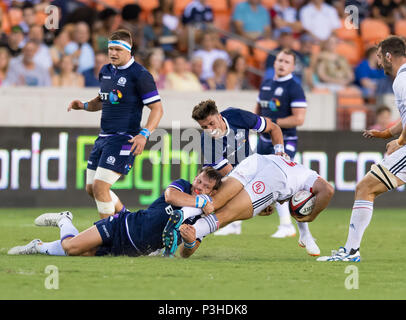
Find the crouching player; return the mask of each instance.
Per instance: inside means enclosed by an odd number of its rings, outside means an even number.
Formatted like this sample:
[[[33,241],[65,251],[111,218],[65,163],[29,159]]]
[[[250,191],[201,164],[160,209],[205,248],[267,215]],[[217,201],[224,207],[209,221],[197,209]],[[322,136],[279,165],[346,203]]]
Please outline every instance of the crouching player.
[[[212,199],[212,205],[202,209],[206,215],[195,222],[193,226],[180,226],[180,233],[185,242],[180,247],[180,256],[189,257],[197,248],[202,238],[235,220],[246,220],[262,213],[277,202],[282,203],[288,200],[298,191],[305,190],[312,192],[316,197],[316,202],[311,214],[295,219],[300,222],[312,222],[320,212],[326,208],[334,193],[334,188],[314,171],[302,165],[279,156],[253,154],[241,162],[228,176],[224,178],[221,186]],[[191,216],[189,208],[183,208],[181,213],[187,218]],[[192,210],[194,214],[199,214],[201,210]],[[271,214],[269,210],[264,214]],[[173,252],[173,248],[167,248]]]
[[[147,255],[163,247],[162,235],[165,234],[169,240],[165,247],[171,246],[175,249],[181,241],[178,228],[182,221],[175,220],[176,216],[171,213],[184,206],[198,207],[202,208],[208,205],[209,210],[213,210],[205,195],[214,195],[221,184],[222,175],[210,166],[202,170],[192,183],[182,179],[176,180],[169,185],[163,194],[146,209],[135,212],[122,212],[98,221],[91,227],[80,233],[74,226],[72,222],[73,215],[68,211],[57,213],[47,213],[40,216],[35,220],[35,224],[41,226],[56,226],[60,228],[60,239],[49,243],[36,239],[24,246],[18,246],[9,250],[8,254],[37,254],[83,256],[122,255],[134,256]],[[163,252],[165,256],[173,256],[173,252],[167,250]],[[194,223],[199,217],[189,219],[187,223]],[[170,218],[172,223],[167,223]]]

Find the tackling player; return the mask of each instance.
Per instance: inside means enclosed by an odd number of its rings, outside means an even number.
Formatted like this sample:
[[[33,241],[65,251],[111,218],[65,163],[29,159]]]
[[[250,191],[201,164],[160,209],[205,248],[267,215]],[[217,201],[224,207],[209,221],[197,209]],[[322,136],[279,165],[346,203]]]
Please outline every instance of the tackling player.
[[[97,256],[110,254],[114,255],[124,255],[133,256],[148,255],[163,247],[162,235],[164,231],[172,233],[172,241],[177,244],[181,242],[178,231],[170,227],[181,223],[178,218],[175,222],[176,215],[171,214],[176,210],[184,206],[191,206],[204,207],[209,204],[201,194],[214,195],[221,184],[221,176],[215,169],[208,167],[202,170],[192,183],[182,179],[176,180],[169,185],[163,194],[146,209],[135,212],[122,212],[96,222],[95,225],[80,233],[72,224],[72,214],[68,211],[60,213],[49,213],[41,215],[35,220],[35,224],[41,226],[58,226],[60,230],[60,240],[46,243],[36,239],[24,246],[18,246],[9,250],[8,254],[43,254],[64,256],[69,255],[76,255]],[[184,222],[192,224],[201,217],[195,217]],[[163,255],[172,256],[174,252],[166,250]],[[172,223],[167,224],[170,217]],[[169,228],[164,228],[169,224]]]
[[[255,113],[259,115],[268,117],[281,127],[283,134],[285,151],[293,161],[296,153],[298,140],[296,127],[302,125],[305,119],[307,104],[304,92],[302,88],[293,78],[293,73],[295,66],[296,56],[294,52],[286,48],[277,54],[274,64],[275,74],[273,79],[267,79],[261,84],[256,106]],[[276,208],[279,216],[280,222],[278,229],[272,236],[274,238],[282,238],[296,236],[296,230],[291,221],[288,204],[276,204]],[[320,251],[311,234],[307,223],[297,222],[299,233],[299,245],[305,247],[310,255],[319,255]],[[259,136],[257,151],[260,154],[271,154],[275,153],[275,148],[268,134],[262,132]]]
[[[277,149],[277,154],[284,155],[284,149],[281,129],[267,117],[259,116],[245,110],[234,108],[228,108],[220,113],[214,100],[207,100],[201,102],[193,108],[192,118],[199,123],[200,127],[204,130],[201,137],[201,142],[204,161],[204,166],[211,166],[216,169],[224,176],[228,175],[237,164],[251,154],[252,152],[249,142],[249,136],[250,130],[261,133],[262,132],[268,133]],[[224,235],[234,233],[239,234],[241,231],[241,222],[238,221],[215,233]]]
[[[134,61],[131,55],[132,41],[131,34],[125,30],[118,30],[113,33],[109,39],[108,46],[108,52],[110,64],[103,66],[99,74],[100,90],[97,97],[84,103],[76,99],[69,104],[68,110],[83,110],[91,112],[102,110],[101,121],[101,131],[95,143],[88,161],[86,185],[86,190],[90,196],[94,198],[101,218],[110,216],[122,208],[122,204],[110,188],[121,176],[127,174],[133,165],[135,156],[142,153],[150,133],[156,129],[163,114],[161,100],[152,76],[146,69]],[[140,127],[142,111],[145,104],[151,111],[144,129]]]
[[[379,164],[371,166],[371,169],[357,185],[355,192],[355,199],[352,211],[347,241],[344,247],[341,247],[330,256],[321,257],[316,260],[321,261],[338,261],[357,262],[361,261],[360,250],[360,246],[363,235],[372,218],[374,201],[376,197],[388,191],[404,185],[406,181],[406,64],[406,46],[404,40],[400,37],[394,36],[390,36],[378,44],[377,49],[378,64],[383,68],[386,74],[394,77],[393,88],[396,104],[400,112],[401,120],[391,127],[383,131],[375,130],[368,130],[363,133],[364,137],[369,138],[375,138],[390,139],[397,136],[399,137],[386,144],[386,156]]]
[[[180,253],[182,257],[188,257],[196,250],[202,238],[233,221],[249,219],[261,213],[275,203],[287,201],[297,192],[301,190],[311,191],[316,197],[315,205],[311,214],[300,218],[294,217],[299,222],[312,222],[320,212],[326,208],[334,193],[334,188],[314,171],[300,164],[276,155],[267,155],[253,154],[241,162],[228,176],[224,178],[221,186],[212,199],[212,206],[208,206],[202,209],[208,215],[198,220],[192,227],[180,226],[180,231],[185,240],[185,244],[180,246]],[[166,249],[175,252],[174,244]],[[182,210],[174,211],[182,215]],[[272,213],[268,210],[267,214]]]

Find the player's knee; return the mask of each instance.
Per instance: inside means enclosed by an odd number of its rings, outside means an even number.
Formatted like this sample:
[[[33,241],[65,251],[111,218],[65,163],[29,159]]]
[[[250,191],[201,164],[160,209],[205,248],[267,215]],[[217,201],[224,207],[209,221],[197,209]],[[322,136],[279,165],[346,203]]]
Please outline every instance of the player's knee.
[[[93,189],[93,185],[91,184],[87,184],[85,188],[86,190],[86,191],[90,197],[94,198]]]
[[[62,246],[66,254],[70,256],[76,256],[81,254],[80,248],[72,241],[69,239],[67,239],[62,242]]]
[[[111,185],[109,185],[103,181],[99,180],[95,180],[93,183],[92,188],[92,192],[93,196],[95,199],[99,199],[109,194],[110,186]]]

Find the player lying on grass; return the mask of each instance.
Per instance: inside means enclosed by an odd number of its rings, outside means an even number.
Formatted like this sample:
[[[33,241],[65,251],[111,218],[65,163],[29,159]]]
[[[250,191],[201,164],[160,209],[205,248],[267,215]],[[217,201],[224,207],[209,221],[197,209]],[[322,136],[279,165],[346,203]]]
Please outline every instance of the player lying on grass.
[[[206,206],[203,210],[206,216],[199,219],[191,227],[180,225],[179,229],[185,243],[180,246],[180,256],[185,257],[191,256],[198,247],[203,237],[234,221],[249,219],[259,214],[265,210],[265,214],[271,214],[269,207],[277,202],[283,203],[288,200],[297,192],[301,190],[311,191],[316,197],[315,205],[310,215],[294,219],[303,222],[312,222],[321,211],[327,207],[334,193],[334,188],[314,171],[300,164],[276,155],[265,155],[253,154],[241,162],[228,176],[224,178],[221,186],[213,197],[211,206]],[[193,208],[184,208],[180,210],[175,210],[172,214],[177,219],[186,219],[193,215],[200,214],[202,210],[193,210]],[[165,249],[175,253],[177,244],[173,242],[170,246]],[[175,225],[170,220],[168,224]],[[178,226],[174,226],[175,231]]]
[[[72,222],[73,215],[68,211],[57,213],[47,213],[40,216],[35,220],[35,224],[41,226],[56,226],[60,228],[60,240],[46,243],[36,239],[24,246],[15,247],[9,250],[8,254],[33,254],[37,253],[62,256],[66,255],[77,256],[125,255],[132,256],[147,255],[163,247],[162,232],[171,233],[168,241],[177,243],[182,241],[177,230],[173,230],[174,226],[178,228],[182,221],[172,221],[168,224],[168,219],[174,218],[170,213],[184,206],[202,207],[211,205],[203,194],[214,195],[221,184],[221,175],[214,168],[208,167],[202,170],[192,183],[182,179],[176,180],[169,185],[163,194],[146,209],[135,212],[122,212],[98,221],[91,227],[80,233],[74,226]],[[201,217],[195,217],[195,219],[189,219],[186,223],[193,223]],[[172,252],[164,250],[164,256],[173,256]],[[167,243],[165,247],[170,247],[171,243]],[[169,228],[165,229],[167,223]]]

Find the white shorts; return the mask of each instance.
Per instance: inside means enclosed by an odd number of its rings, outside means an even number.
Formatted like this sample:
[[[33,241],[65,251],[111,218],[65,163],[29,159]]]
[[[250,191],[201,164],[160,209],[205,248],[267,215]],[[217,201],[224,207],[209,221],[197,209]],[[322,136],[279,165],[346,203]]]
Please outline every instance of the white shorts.
[[[303,190],[311,191],[312,186],[319,176],[316,172],[302,165],[275,155],[265,155],[253,154],[242,161],[229,175],[242,183],[246,191],[249,195],[253,206],[253,217],[264,209],[278,200],[284,200],[289,198],[298,191]]]
[[[406,183],[406,146],[402,147],[386,157],[379,163],[386,168],[397,177]]]

